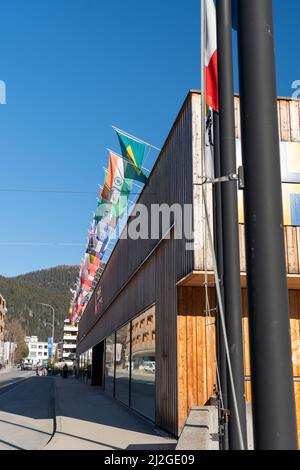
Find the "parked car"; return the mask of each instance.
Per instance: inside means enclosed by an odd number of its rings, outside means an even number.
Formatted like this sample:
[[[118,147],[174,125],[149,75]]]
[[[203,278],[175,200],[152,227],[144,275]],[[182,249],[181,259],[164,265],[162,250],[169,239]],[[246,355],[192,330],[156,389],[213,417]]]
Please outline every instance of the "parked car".
[[[155,362],[153,361],[146,361],[143,363],[144,369],[144,370],[148,372],[155,373]]]
[[[21,366],[21,370],[33,370],[33,365],[30,363],[22,363]]]

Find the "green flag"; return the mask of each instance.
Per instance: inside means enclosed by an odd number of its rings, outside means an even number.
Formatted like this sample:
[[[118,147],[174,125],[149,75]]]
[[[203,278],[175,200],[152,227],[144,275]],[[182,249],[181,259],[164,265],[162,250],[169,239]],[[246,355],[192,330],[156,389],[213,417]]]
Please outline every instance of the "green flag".
[[[146,144],[140,142],[128,136],[117,130],[116,131],[119,140],[122,154],[124,158],[132,162],[135,167],[140,171],[142,169],[143,161],[147,147]]]

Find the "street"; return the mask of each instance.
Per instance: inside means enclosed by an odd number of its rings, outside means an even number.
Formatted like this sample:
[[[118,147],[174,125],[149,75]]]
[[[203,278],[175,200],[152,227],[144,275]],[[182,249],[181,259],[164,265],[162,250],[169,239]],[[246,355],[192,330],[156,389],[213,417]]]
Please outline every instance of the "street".
[[[57,377],[36,377],[34,372],[25,372],[15,370],[0,373],[0,450],[38,450],[83,449],[173,449],[177,442],[170,436],[159,432],[153,425],[129,410],[105,394],[97,387],[91,387],[71,377],[67,380]]]
[[[52,378],[44,377],[35,377],[33,371],[28,371],[12,370],[12,371],[0,373],[0,450],[34,450],[41,449],[47,444],[51,437],[53,432],[54,402],[54,384]]]

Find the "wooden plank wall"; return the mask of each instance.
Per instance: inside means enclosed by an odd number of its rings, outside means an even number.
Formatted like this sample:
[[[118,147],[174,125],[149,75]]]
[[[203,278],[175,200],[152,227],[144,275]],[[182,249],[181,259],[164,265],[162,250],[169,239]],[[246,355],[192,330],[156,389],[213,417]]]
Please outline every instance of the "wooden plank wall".
[[[277,106],[278,108],[279,136],[281,141],[300,142],[300,100],[293,100],[285,98],[279,98]],[[235,120],[236,138],[239,139],[241,138],[240,114],[240,105],[239,98],[237,95],[235,98]]]
[[[286,268],[287,274],[300,274],[300,227],[289,226],[285,226],[284,229],[285,253],[286,255]],[[241,272],[246,272],[246,263],[245,240],[245,226],[240,223],[239,228],[240,239],[239,237],[240,245],[240,266]]]
[[[204,406],[213,393],[216,382],[216,346],[215,315],[213,311],[210,316],[206,316],[205,291],[203,287],[178,287],[178,296],[177,338],[178,344],[177,352],[178,362],[178,435],[180,433],[192,406]],[[293,371],[295,379],[300,379],[300,291],[289,290],[289,297],[291,334],[293,356]],[[251,373],[249,339],[249,327],[247,307],[247,294],[246,289],[242,289],[243,317],[243,344],[245,375],[245,393],[247,401],[251,401]],[[295,382],[295,390],[299,444],[300,448],[300,382]],[[209,301],[211,310],[215,305],[214,289],[209,289]]]
[[[197,287],[178,287],[178,302],[177,335],[178,347],[177,351],[178,365],[178,433],[179,435],[188,415],[189,411],[192,406],[201,406],[205,404],[213,393],[216,382],[216,347],[215,324],[215,300],[214,289],[209,288],[209,305],[207,310],[205,299],[205,289]],[[206,313],[208,309],[212,309],[211,313]]]

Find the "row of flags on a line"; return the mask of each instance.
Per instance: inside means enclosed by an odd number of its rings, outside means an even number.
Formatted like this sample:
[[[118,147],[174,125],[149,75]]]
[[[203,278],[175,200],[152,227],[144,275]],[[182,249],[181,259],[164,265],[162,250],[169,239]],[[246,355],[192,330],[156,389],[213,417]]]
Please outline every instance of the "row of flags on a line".
[[[146,170],[143,166],[144,160],[150,150],[151,145],[114,127],[120,145],[121,155],[109,150],[109,160],[104,185],[100,190],[99,200],[94,214],[92,223],[88,234],[88,238],[86,250],[80,266],[79,277],[77,281],[76,287],[72,292],[72,297],[69,312],[69,316],[72,321],[79,321],[92,293],[92,288],[95,278],[101,267],[102,260],[109,244],[112,235],[119,221],[128,209],[129,197],[134,186],[140,190],[147,181]]]
[[[144,171],[143,164],[146,153],[152,146],[141,140],[114,127],[120,144],[121,156],[109,150],[109,162],[104,185],[100,192],[100,196],[88,237],[87,248],[81,263],[78,281],[71,300],[69,315],[73,321],[79,320],[90,297],[93,284],[97,273],[101,266],[101,262],[108,246],[112,234],[119,220],[128,208],[129,196],[134,185],[142,185],[146,183],[147,177]],[[204,4],[205,44],[201,45],[205,50],[204,58],[205,88],[205,101],[207,106],[206,125],[208,144],[210,148],[208,159],[212,161],[212,147],[209,135],[212,131],[211,127],[211,110],[219,112],[218,87],[217,26],[216,9],[216,0],[202,0]],[[237,0],[232,0],[233,26],[236,29],[236,20]],[[207,165],[211,166],[212,162]]]

